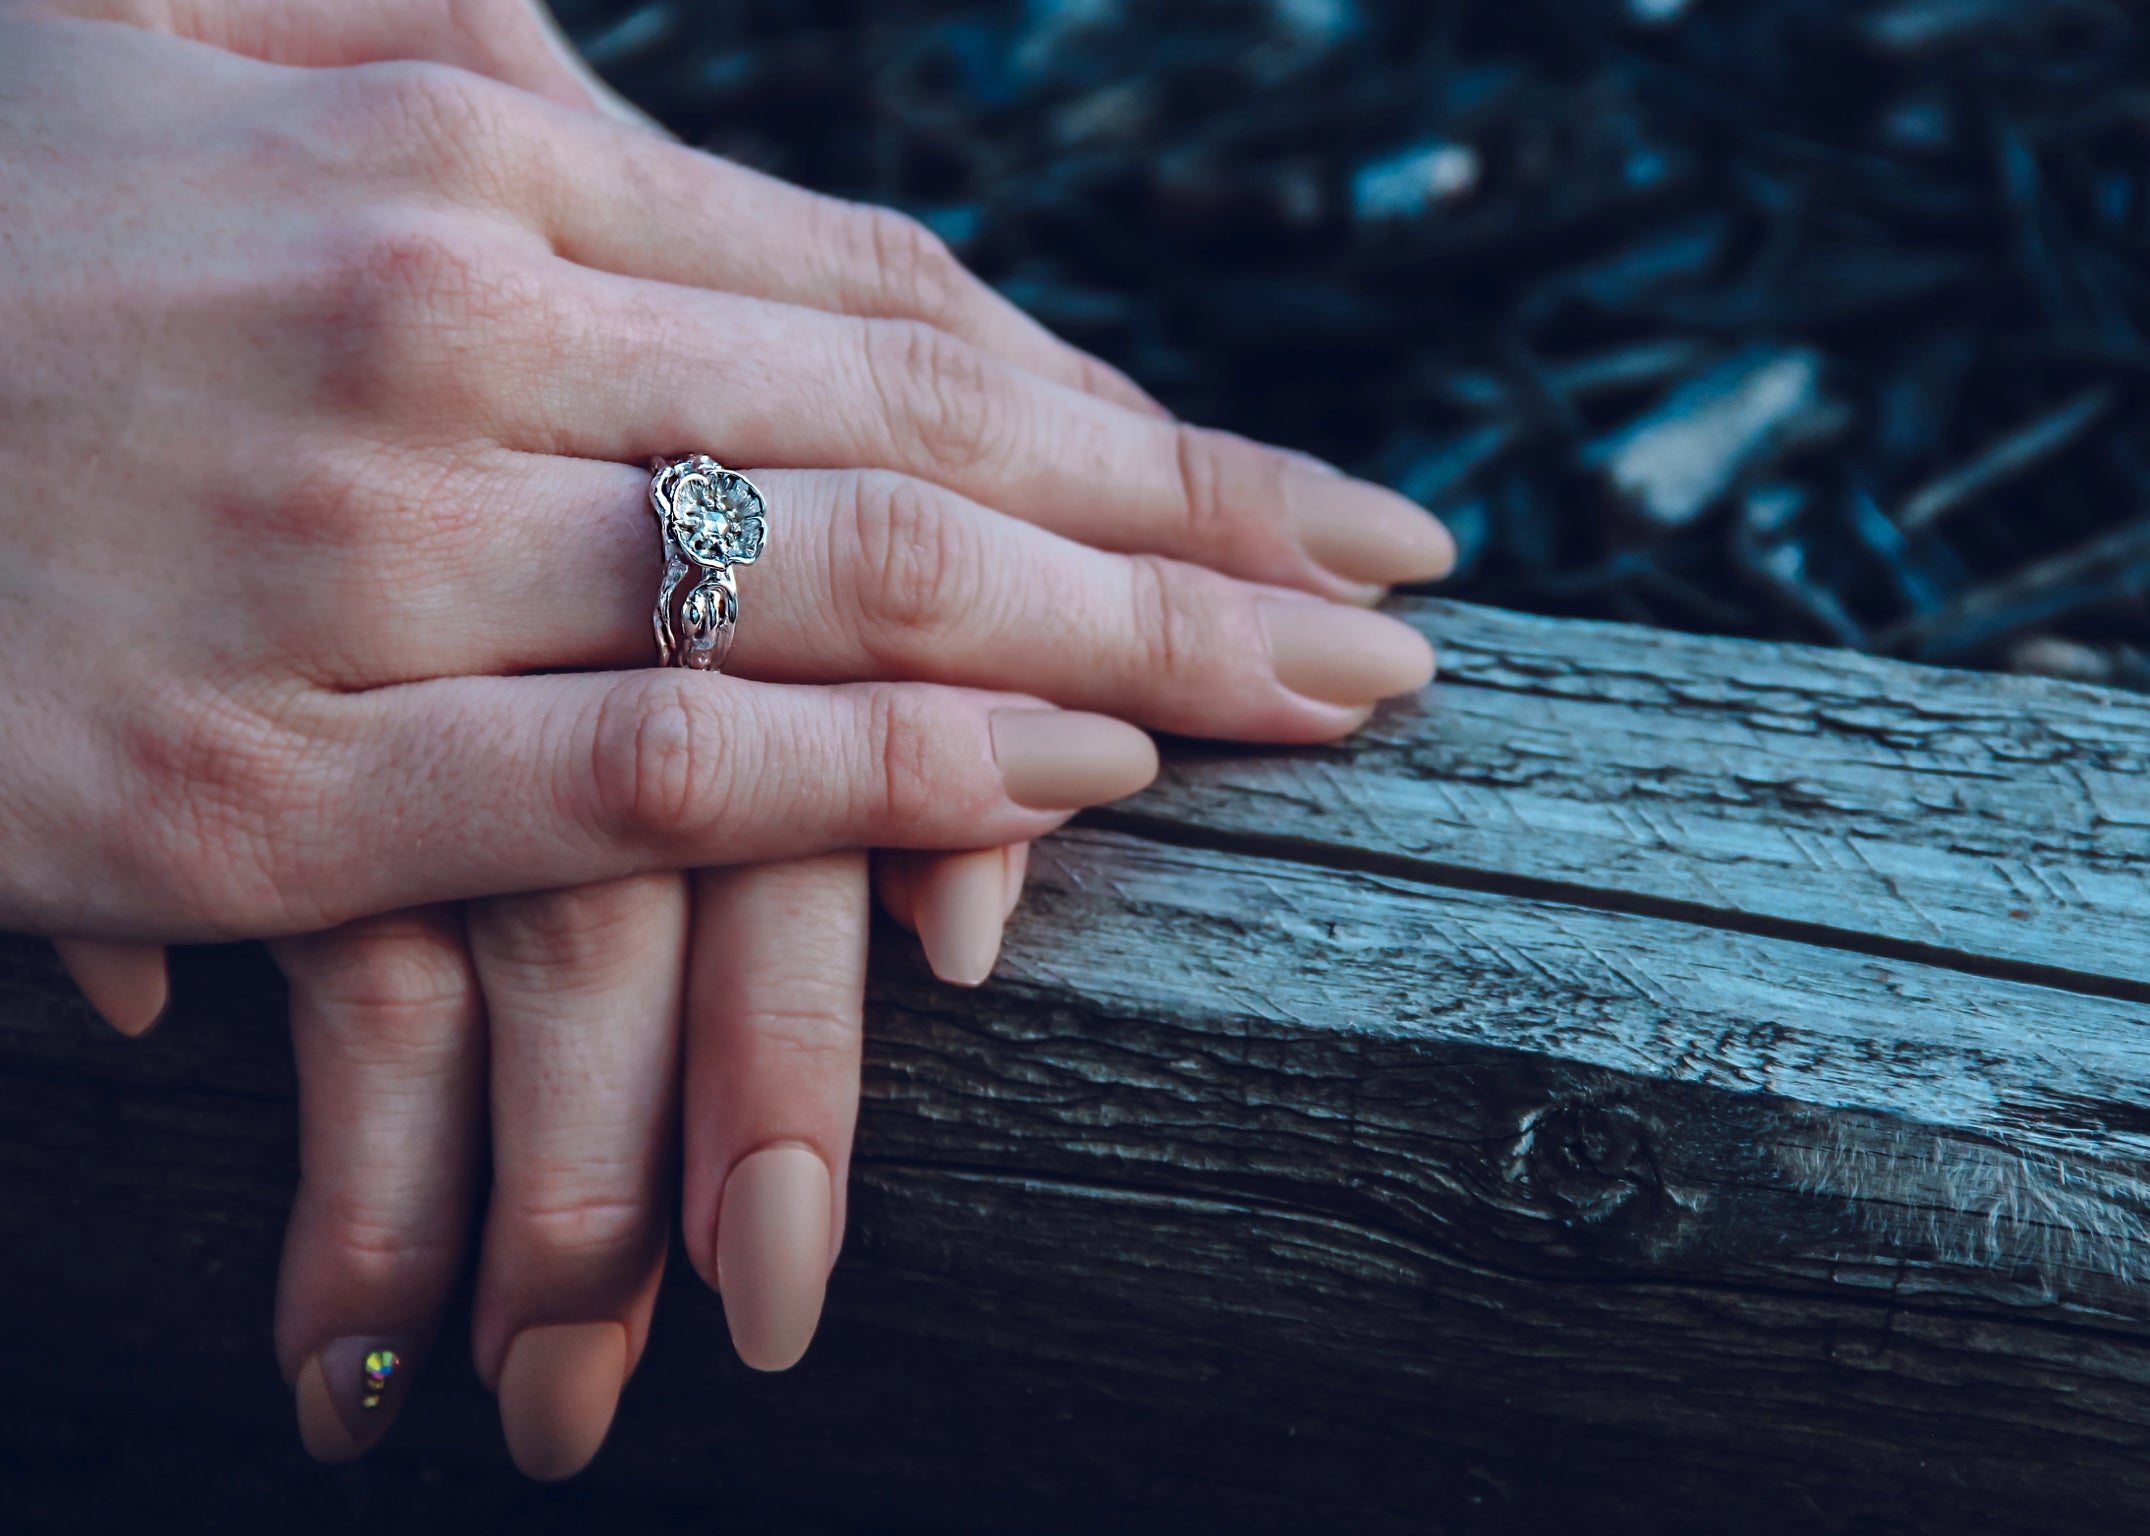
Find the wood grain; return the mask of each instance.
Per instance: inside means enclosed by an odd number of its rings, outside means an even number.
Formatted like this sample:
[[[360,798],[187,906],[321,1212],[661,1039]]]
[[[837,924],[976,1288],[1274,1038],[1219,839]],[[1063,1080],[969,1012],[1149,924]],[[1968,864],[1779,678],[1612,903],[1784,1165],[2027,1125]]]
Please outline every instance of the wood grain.
[[[300,1467],[266,1338],[279,1222],[292,1184],[293,1094],[274,978],[251,950],[190,954],[177,1018],[138,1046],[96,1033],[41,945],[0,943],[0,1321],[15,1389],[0,1405],[16,1496],[62,1529],[165,1516],[191,1498],[331,1530],[466,1516],[530,1528],[666,1529],[1046,1531],[1537,1531],[1584,1518],[1607,1530],[2020,1532],[2116,1525],[2150,1503],[2150,978],[2141,936],[2150,864],[2150,708],[2116,694],[1427,604],[1412,613],[1443,645],[1446,681],[1342,751],[1281,755],[1187,749],[1151,794],[1043,847],[998,980],[975,994],[939,987],[895,937],[878,947],[852,1230],[823,1335],[799,1371],[759,1378],[730,1362],[718,1305],[676,1264],[651,1352],[604,1458],[575,1490],[538,1500],[506,1473],[489,1404],[450,1336],[390,1444],[364,1467],[331,1475]]]

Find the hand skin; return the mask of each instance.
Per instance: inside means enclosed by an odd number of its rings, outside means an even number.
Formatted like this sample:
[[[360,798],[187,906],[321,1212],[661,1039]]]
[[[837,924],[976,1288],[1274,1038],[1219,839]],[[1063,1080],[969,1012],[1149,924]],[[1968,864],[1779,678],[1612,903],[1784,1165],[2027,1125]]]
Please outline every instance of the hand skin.
[[[28,71],[0,63],[0,140],[28,146],[0,187],[57,205],[29,240],[0,243],[0,332],[35,347],[25,431],[0,426],[0,462],[102,535],[0,505],[33,554],[0,589],[0,634],[21,651],[72,629],[92,663],[35,694],[67,746],[118,744],[125,786],[184,825],[174,848],[121,848],[83,803],[40,793],[65,778],[65,750],[10,803],[68,871],[0,885],[0,913],[99,939],[62,947],[128,1023],[162,1006],[141,938],[273,933],[356,916],[337,933],[278,946],[292,980],[307,1152],[279,1304],[279,1345],[317,1455],[357,1454],[387,1425],[336,1400],[340,1339],[401,1340],[414,1364],[444,1302],[473,1196],[484,1018],[491,1017],[496,1179],[481,1268],[477,1349],[522,1466],[555,1477],[587,1462],[644,1341],[664,1246],[656,1210],[676,1117],[669,1063],[685,999],[688,1243],[750,1363],[775,1369],[804,1349],[842,1232],[865,932],[863,860],[814,850],[868,842],[953,846],[1049,826],[1002,783],[973,791],[1007,821],[956,828],[885,778],[899,725],[973,763],[1008,707],[900,684],[992,687],[1184,731],[1284,742],[1331,739],[1431,670],[1423,645],[1391,624],[1283,591],[1363,602],[1371,584],[1439,574],[1446,538],[1414,509],[1285,455],[1171,423],[1113,372],[1050,339],[963,274],[917,227],[769,183],[590,116],[634,114],[593,91],[534,9],[412,0],[333,7],[229,3],[96,9],[315,68],[304,75],[106,28],[24,26]],[[690,442],[813,472],[755,471],[784,520],[750,581],[735,674],[761,682],[881,684],[831,724],[792,686],[740,705],[731,679],[509,680],[533,668],[647,666],[652,539],[633,461]],[[1021,877],[1015,856],[891,858],[882,887],[951,980],[982,981]],[[144,49],[138,65],[186,125],[106,105],[83,79],[113,50]],[[754,706],[792,752],[747,763],[717,732]],[[791,960],[703,964],[780,912]],[[795,804],[836,762],[864,782],[865,814]],[[84,609],[151,620],[157,660],[83,625]],[[505,889],[534,893],[372,919],[369,908]],[[83,873],[85,847],[136,879],[118,902]],[[480,824],[411,810],[443,778]],[[742,227],[766,238],[680,246],[669,226]],[[701,783],[746,775],[780,787],[747,807]],[[1127,746],[1094,797],[1133,788],[1148,761]],[[773,397],[765,409],[706,409],[745,377]],[[139,212],[124,233],[98,225],[96,192]],[[804,859],[673,876],[709,856]],[[216,218],[157,193],[207,181]],[[332,69],[401,56],[494,75],[400,65]],[[70,79],[96,124],[50,97]]]

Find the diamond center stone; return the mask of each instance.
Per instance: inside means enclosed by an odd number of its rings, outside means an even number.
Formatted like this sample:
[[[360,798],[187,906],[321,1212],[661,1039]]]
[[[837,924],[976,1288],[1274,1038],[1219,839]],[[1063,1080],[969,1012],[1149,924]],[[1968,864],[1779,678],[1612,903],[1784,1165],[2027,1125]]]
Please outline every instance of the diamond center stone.
[[[746,479],[727,470],[684,477],[673,492],[673,527],[680,544],[695,561],[709,567],[752,563],[761,554],[766,538],[765,509],[759,495]]]

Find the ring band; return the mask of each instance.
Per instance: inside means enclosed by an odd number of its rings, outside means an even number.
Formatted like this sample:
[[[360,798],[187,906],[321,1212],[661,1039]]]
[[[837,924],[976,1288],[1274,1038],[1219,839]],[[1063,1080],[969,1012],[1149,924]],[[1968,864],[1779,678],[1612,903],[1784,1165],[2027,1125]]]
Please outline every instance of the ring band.
[[[695,454],[671,459],[655,458],[651,465],[650,503],[659,526],[666,566],[654,614],[654,628],[661,665],[716,672],[723,669],[734,638],[739,602],[735,568],[753,563],[761,555],[766,539],[766,500],[754,483],[706,454]]]

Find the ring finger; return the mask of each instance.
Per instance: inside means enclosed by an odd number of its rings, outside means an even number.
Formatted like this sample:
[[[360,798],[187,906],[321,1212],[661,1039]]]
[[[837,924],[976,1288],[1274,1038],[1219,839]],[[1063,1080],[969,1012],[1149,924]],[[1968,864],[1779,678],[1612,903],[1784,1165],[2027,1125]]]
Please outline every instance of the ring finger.
[[[1107,711],[1154,728],[1213,737],[1290,742],[1325,741],[1354,728],[1374,701],[1421,686],[1432,673],[1432,651],[1416,631],[1390,618],[1240,581],[1172,559],[1104,553],[991,511],[934,485],[886,472],[811,471],[758,474],[773,511],[769,546],[740,580],[743,613],[727,670],[742,677],[785,682],[916,680],[1029,692],[1067,707]],[[448,674],[645,666],[652,657],[650,617],[661,569],[643,473],[620,465],[518,456],[503,470],[479,471],[456,497],[469,505],[542,507],[522,522],[516,560],[499,559],[496,539],[476,530],[444,558],[392,548],[380,568],[377,601],[362,601],[361,578],[345,578],[325,611],[290,610],[293,644],[325,655],[331,682],[360,687]]]

